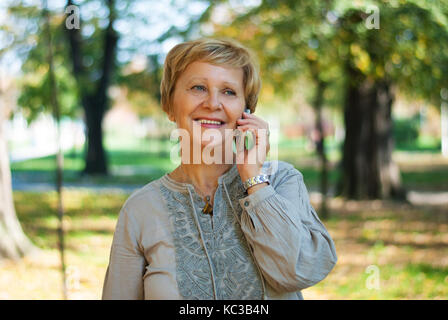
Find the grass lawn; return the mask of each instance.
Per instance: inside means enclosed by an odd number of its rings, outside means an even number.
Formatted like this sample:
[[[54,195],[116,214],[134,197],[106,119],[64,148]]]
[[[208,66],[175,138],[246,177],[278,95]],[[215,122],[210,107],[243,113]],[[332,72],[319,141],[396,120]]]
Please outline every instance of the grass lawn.
[[[66,240],[66,260],[70,299],[100,299],[102,284],[107,266],[110,247],[118,213],[128,194],[100,195],[83,191],[68,191],[64,193]],[[61,280],[59,254],[57,248],[57,226],[56,193],[52,192],[48,193],[14,192],[14,196],[17,214],[25,232],[29,237],[42,251],[37,255],[28,257],[18,263],[7,261],[0,264],[0,299],[61,299]]]
[[[303,292],[306,299],[448,299],[448,209],[440,207],[413,207],[403,204],[376,201],[354,202],[331,199],[332,218],[324,222],[335,242],[339,260],[335,268],[325,280]],[[100,299],[103,281],[108,261],[111,242],[118,212],[126,198],[126,194],[98,195],[89,191],[65,191],[65,216],[67,257],[70,299]],[[54,192],[48,193],[14,192],[17,213],[26,233],[41,250],[40,255],[26,258],[19,262],[3,262],[0,266],[0,299],[61,299],[61,277],[58,266],[56,196]],[[372,264],[379,272],[379,289],[368,289],[367,283],[370,275],[365,269]]]
[[[170,160],[170,154],[173,144],[169,141],[147,140],[143,139],[137,140],[123,140],[109,138],[106,143],[111,175],[104,177],[86,177],[79,175],[83,168],[83,155],[81,150],[71,150],[65,153],[64,160],[64,183],[85,183],[97,185],[107,184],[111,185],[143,185],[160,177],[165,173],[173,170],[177,165]],[[448,190],[448,160],[443,158],[432,149],[427,152],[405,150],[396,152],[394,156],[400,167],[403,184],[410,189],[425,190]],[[312,189],[317,189],[319,185],[319,162],[314,153],[303,140],[282,140],[278,146],[278,159],[289,162],[302,172],[308,187]],[[54,183],[55,179],[55,155],[14,163],[10,166],[15,180],[19,181],[40,182]],[[331,185],[336,185],[338,178],[337,164],[340,158],[339,147],[332,142],[328,147],[328,156],[330,161],[329,180]]]
[[[334,198],[330,202],[332,217],[324,222],[335,242],[339,260],[332,273],[323,281],[315,286],[304,291],[305,298],[316,299],[448,299],[448,209],[443,207],[420,207],[385,201],[344,201]],[[376,272],[378,276],[378,288],[369,286]]]
[[[346,201],[333,197],[329,203],[332,217],[324,222],[335,242],[339,260],[335,268],[325,280],[303,292],[306,299],[448,299],[448,208],[440,206],[412,206],[408,204],[385,201]],[[99,195],[91,191],[67,189],[64,194],[66,237],[66,255],[70,299],[100,299],[103,281],[108,261],[110,247],[118,213],[128,194],[112,193]],[[61,299],[61,279],[57,246],[57,231],[56,194],[52,192],[39,193],[15,191],[14,198],[17,214],[27,235],[41,250],[39,255],[28,257],[18,262],[4,261],[0,263],[0,299]],[[109,177],[83,178],[78,175],[83,166],[80,152],[68,151],[65,160],[65,181],[75,183],[144,185],[176,167],[169,159],[169,142],[139,141],[129,145],[115,141],[108,144],[108,153],[113,174]],[[433,153],[401,151],[393,155],[401,167],[403,184],[413,190],[438,191],[448,191],[448,161]],[[308,188],[317,189],[319,174],[316,159],[301,141],[296,142],[286,141],[279,145],[279,158],[295,165],[303,174]],[[14,178],[21,181],[54,182],[54,156],[12,164]],[[337,149],[333,148],[330,155],[332,162],[330,177],[331,184],[337,181],[336,161],[338,157]],[[372,282],[379,286],[371,289]]]

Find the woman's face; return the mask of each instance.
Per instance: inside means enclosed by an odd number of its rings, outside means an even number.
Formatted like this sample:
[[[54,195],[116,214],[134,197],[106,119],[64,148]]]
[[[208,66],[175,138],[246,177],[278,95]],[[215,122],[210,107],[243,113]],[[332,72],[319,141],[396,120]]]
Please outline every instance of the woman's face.
[[[199,137],[193,135],[193,128],[202,135],[207,129],[212,128],[219,130],[220,134],[213,135],[213,141],[211,146],[221,145],[230,131],[225,129],[235,129],[237,125],[236,121],[241,117],[244,110],[245,104],[243,81],[243,70],[240,68],[235,68],[219,66],[204,62],[197,61],[190,64],[177,80],[173,95],[173,113],[169,116],[170,120],[176,122],[178,128],[186,129],[189,133],[193,143],[199,143]],[[210,124],[199,121],[207,119],[219,121],[219,124]],[[207,140],[201,142],[201,147],[208,145],[211,141]]]

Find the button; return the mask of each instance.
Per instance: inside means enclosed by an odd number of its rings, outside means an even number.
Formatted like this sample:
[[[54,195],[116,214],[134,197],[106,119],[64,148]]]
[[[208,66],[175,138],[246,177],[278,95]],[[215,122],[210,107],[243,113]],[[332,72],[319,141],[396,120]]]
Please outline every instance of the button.
[[[249,206],[249,201],[245,201],[244,204],[246,207]]]

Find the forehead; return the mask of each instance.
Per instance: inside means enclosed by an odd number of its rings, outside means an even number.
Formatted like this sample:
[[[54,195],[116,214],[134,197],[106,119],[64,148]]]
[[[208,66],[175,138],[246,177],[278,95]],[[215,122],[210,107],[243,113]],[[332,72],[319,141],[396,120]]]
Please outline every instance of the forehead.
[[[180,76],[179,81],[188,81],[201,80],[209,82],[227,82],[234,85],[243,86],[243,72],[242,68],[237,68],[228,66],[224,66],[216,65],[205,62],[195,61],[188,66]]]

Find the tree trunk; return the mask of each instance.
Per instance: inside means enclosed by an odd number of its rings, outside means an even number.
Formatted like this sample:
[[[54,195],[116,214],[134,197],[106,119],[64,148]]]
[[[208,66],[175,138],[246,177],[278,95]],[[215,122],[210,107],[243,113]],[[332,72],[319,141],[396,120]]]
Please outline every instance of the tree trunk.
[[[379,80],[373,81],[362,76],[352,69],[348,68],[347,74],[349,79],[347,87],[344,115],[346,134],[343,150],[342,175],[339,187],[339,193],[348,198],[355,199],[400,198],[406,196],[401,184],[399,168],[392,160],[392,154],[394,147],[392,128],[393,124],[391,110],[394,97],[388,82]]]
[[[444,100],[442,100],[441,109],[441,151],[443,156],[448,158],[448,101]]]
[[[316,87],[315,90],[313,102],[313,106],[316,116],[315,125],[317,133],[317,137],[315,141],[316,147],[320,162],[320,188],[322,199],[321,197],[320,216],[324,219],[329,218],[329,213],[327,205],[328,181],[328,161],[325,146],[325,135],[322,116],[322,109],[324,102],[324,95],[327,85],[327,83],[321,78],[322,68],[320,64],[315,60],[311,59],[307,59],[312,78]]]
[[[329,213],[327,205],[328,181],[328,161],[325,148],[325,134],[323,124],[322,113],[322,109],[324,94],[326,83],[321,80],[316,78],[317,87],[314,102],[314,107],[316,114],[316,121],[315,125],[318,132],[318,138],[316,142],[316,147],[320,160],[320,190],[322,195],[320,211],[320,214],[323,219],[329,218]]]
[[[87,139],[85,155],[85,164],[84,173],[91,175],[97,174],[108,175],[107,160],[105,149],[103,143],[103,136],[102,123],[104,115],[103,107],[95,104],[94,99],[92,99],[88,102],[84,102],[83,105],[88,107],[84,107],[85,120],[87,131]]]
[[[14,207],[12,190],[11,177],[7,147],[3,130],[3,110],[0,109],[0,259],[17,259],[36,250],[37,249],[26,236],[23,231],[17,218]]]
[[[102,59],[101,77],[96,81],[88,80],[94,77],[90,73],[96,73],[96,70],[90,70],[83,64],[83,41],[80,29],[67,29],[68,40],[69,40],[73,69],[79,90],[81,102],[84,110],[86,129],[86,139],[85,166],[83,173],[91,175],[97,174],[104,175],[108,174],[107,158],[103,143],[103,136],[102,123],[104,115],[108,107],[108,103],[107,92],[111,82],[113,72],[115,68],[116,49],[118,40],[118,36],[113,27],[116,18],[115,5],[115,0],[107,0],[107,4],[109,12],[109,22],[104,34],[104,41]],[[73,5],[73,1],[67,0],[67,6]],[[93,86],[93,92],[90,91]]]

